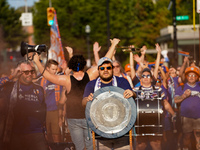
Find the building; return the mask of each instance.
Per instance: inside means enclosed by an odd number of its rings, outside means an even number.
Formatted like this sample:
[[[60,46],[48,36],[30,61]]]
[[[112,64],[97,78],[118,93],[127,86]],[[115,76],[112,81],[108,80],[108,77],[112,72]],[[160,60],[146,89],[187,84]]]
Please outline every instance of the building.
[[[189,52],[190,56],[189,58],[192,60],[196,60],[197,64],[198,65],[199,65],[200,57],[199,38],[199,25],[195,25],[195,31],[193,25],[178,25],[177,27],[176,25],[177,31],[177,36],[178,50]],[[173,64],[178,62],[178,65],[182,65],[183,59],[184,58],[182,55],[178,55],[178,60],[174,60],[173,58],[174,58],[173,44],[174,36],[173,26],[168,26],[160,30],[160,37],[157,38],[156,41],[157,42],[161,45],[162,50],[167,50],[172,51],[168,53],[168,56],[170,60],[170,64]]]

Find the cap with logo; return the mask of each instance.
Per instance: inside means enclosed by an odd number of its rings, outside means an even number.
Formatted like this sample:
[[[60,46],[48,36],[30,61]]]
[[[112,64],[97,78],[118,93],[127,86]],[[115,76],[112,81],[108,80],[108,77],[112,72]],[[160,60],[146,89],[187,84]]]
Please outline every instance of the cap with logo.
[[[110,62],[112,65],[112,60],[110,58],[106,57],[102,57],[98,62],[97,66],[98,64],[98,67],[102,65],[102,64],[106,62]]]

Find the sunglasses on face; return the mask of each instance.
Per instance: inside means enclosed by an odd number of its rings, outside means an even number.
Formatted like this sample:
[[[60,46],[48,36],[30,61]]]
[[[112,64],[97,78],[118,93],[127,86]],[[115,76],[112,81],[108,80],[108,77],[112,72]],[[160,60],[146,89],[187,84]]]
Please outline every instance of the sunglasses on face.
[[[29,73],[34,74],[35,72],[35,70],[25,70],[27,71],[22,71],[25,75],[29,75]]]
[[[109,66],[109,67],[101,67],[99,68],[102,72],[105,68],[108,70],[111,70],[113,68]]]
[[[196,75],[194,74],[192,75],[188,75],[188,77],[196,77]]]
[[[150,78],[152,76],[148,75],[142,75],[142,78]]]

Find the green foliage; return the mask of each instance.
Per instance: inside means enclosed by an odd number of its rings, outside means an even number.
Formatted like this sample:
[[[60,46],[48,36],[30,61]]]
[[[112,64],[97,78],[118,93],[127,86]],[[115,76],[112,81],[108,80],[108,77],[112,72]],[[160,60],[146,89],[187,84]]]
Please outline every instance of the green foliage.
[[[157,0],[155,4],[150,0],[73,0],[51,0],[52,6],[56,9],[59,27],[63,46],[70,46],[74,48],[75,53],[83,53],[86,57],[87,53],[85,26],[89,24],[91,28],[90,39],[90,49],[92,49],[92,43],[98,41],[102,47],[102,50],[100,52],[100,56],[102,56],[106,53],[107,49],[107,22],[106,5],[108,1],[109,1],[110,25],[110,32],[111,38],[120,38],[120,45],[126,46],[130,45],[134,45],[137,47],[141,47],[145,45],[149,48],[155,48],[156,39],[160,34],[160,29],[161,29],[171,24],[172,26],[172,7],[169,11],[167,8],[169,4],[170,0]],[[46,14],[46,10],[49,5],[49,0],[43,0],[38,2],[34,6],[34,12],[35,40],[37,44],[46,43],[44,44],[50,45],[49,32],[50,28],[47,24]],[[190,15],[190,19],[187,24],[191,24],[192,13],[192,4],[191,0],[177,0],[177,15]],[[118,56],[117,59],[124,61],[129,58],[127,53],[123,53],[122,51],[117,49],[116,55]],[[185,22],[176,22],[178,25]]]
[[[26,38],[26,34],[22,31],[22,28],[20,20],[19,20],[21,13],[20,11],[13,9],[15,8],[10,8],[6,0],[1,0],[0,3],[0,25],[2,29],[3,33],[3,37],[0,37],[7,43],[6,47],[9,48],[16,48],[23,39]]]
[[[177,16],[182,16],[187,15],[189,16],[189,20],[183,21],[177,21],[177,25],[181,25],[182,24],[186,25],[189,24],[193,24],[193,0],[178,0],[177,3],[177,8],[176,6],[177,10]],[[195,19],[198,20],[199,20],[199,15],[195,15]],[[195,7],[195,11],[196,13],[196,9]],[[196,4],[196,1],[195,2]]]

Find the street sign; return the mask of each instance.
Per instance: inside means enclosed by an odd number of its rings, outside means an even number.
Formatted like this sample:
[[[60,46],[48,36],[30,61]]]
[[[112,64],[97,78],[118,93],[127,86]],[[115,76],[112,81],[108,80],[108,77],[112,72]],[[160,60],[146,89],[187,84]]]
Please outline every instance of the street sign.
[[[186,16],[176,16],[176,20],[179,21],[185,20],[189,20],[189,16],[185,15]]]
[[[197,0],[197,13],[200,13],[200,0]]]
[[[21,18],[20,18],[22,21],[22,26],[32,26],[33,22],[32,24],[32,13],[22,13]]]

